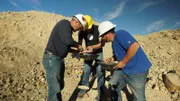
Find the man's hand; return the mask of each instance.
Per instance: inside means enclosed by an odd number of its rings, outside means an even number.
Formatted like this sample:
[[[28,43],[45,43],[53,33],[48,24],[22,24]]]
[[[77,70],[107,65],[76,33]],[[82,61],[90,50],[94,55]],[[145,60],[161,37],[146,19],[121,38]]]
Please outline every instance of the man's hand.
[[[114,58],[112,57],[108,58],[104,60],[105,63],[109,63],[114,62]]]
[[[127,64],[125,62],[121,61],[120,62],[119,61],[117,65],[112,68],[116,69],[121,69]]]
[[[83,47],[81,45],[77,45],[79,46],[77,47],[79,52],[80,52],[84,51]]]
[[[87,51],[92,52],[93,52],[93,46],[88,46],[86,49]]]

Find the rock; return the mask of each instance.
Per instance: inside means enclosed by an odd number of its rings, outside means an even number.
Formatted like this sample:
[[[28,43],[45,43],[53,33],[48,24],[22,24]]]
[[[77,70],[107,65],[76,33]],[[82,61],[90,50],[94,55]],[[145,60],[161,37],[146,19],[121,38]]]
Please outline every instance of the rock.
[[[175,73],[166,73],[168,74],[164,74],[163,77],[164,83],[169,92],[172,93],[176,91],[176,90],[180,90],[180,80],[179,76]]]
[[[23,93],[26,94],[27,92],[27,90],[23,90],[22,94]]]
[[[41,78],[41,82],[44,83],[46,82],[46,79],[45,78]]]

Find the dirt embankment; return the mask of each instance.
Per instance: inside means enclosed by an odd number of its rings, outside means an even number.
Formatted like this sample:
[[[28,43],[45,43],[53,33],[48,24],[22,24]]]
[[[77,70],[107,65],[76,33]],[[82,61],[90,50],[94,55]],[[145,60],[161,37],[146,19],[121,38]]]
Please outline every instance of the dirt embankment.
[[[62,19],[70,19],[70,18],[59,15],[41,12],[30,11],[28,12],[1,12],[0,15],[0,72],[0,101],[42,101],[46,100],[47,92],[45,73],[41,62],[42,60],[42,55],[52,29],[57,22]],[[135,35],[135,37],[139,42],[145,51],[151,61],[153,65],[150,71],[149,76],[149,80],[147,84],[146,97],[147,95],[147,101],[180,101],[180,93],[178,92],[171,94],[168,92],[164,85],[162,77],[162,73],[167,72],[171,70],[175,70],[179,76],[180,74],[180,30],[165,30],[163,31],[149,34],[145,36]],[[63,101],[73,100],[72,94],[74,94],[76,86],[80,80],[81,71],[83,67],[83,60],[78,60],[72,57],[70,53],[66,59],[66,66],[65,81],[66,85],[64,90],[62,91],[63,95]],[[104,57],[106,58],[112,55],[110,43],[104,47]],[[81,100],[93,101],[96,91],[90,89],[89,96]],[[77,32],[72,36],[77,39]],[[127,100],[126,98],[123,94],[123,99]]]

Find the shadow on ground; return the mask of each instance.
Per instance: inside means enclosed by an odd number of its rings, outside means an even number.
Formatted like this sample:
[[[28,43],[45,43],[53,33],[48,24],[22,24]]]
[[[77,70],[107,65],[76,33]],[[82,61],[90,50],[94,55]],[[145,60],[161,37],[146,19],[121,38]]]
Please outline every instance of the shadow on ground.
[[[103,91],[104,92],[99,101],[113,101],[112,98],[112,90],[104,86]],[[78,93],[80,92],[80,88],[79,90],[78,86],[81,85],[82,76],[81,75],[81,79],[76,87],[68,101],[76,101],[78,98]],[[127,86],[126,86],[121,90],[125,93],[127,100],[128,101],[133,101],[132,95],[127,88]],[[93,76],[89,83],[89,86],[90,88],[87,92],[92,89],[93,90],[97,90],[97,88],[92,88],[95,80],[96,78],[96,74],[93,74]],[[104,79],[107,81],[109,81],[110,80],[110,76],[108,76]]]

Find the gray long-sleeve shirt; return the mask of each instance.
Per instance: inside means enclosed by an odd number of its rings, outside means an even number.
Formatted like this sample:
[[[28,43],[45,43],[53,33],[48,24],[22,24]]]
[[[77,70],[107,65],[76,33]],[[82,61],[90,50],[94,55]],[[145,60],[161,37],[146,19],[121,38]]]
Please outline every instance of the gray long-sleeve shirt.
[[[67,20],[62,20],[58,22],[53,29],[50,36],[46,49],[46,51],[49,51],[53,53],[53,54],[58,56],[62,58],[66,57],[71,46],[76,46],[78,43],[75,41],[74,40],[72,37],[73,29],[69,21]]]

